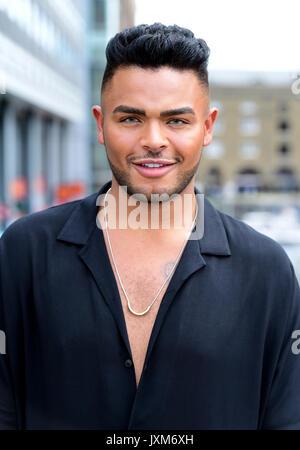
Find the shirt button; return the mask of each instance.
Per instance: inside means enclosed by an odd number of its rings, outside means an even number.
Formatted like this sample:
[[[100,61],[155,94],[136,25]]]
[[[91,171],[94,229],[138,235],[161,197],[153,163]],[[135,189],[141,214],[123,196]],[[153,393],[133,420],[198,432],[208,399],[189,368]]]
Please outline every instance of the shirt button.
[[[125,361],[125,367],[128,368],[132,367],[133,364],[131,359],[129,359]]]

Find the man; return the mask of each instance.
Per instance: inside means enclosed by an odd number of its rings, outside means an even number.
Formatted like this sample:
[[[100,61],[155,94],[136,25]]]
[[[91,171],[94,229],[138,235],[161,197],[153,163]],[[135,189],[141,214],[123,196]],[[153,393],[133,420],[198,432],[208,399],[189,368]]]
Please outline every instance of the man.
[[[90,429],[300,429],[300,358],[297,338],[300,334],[300,293],[291,262],[278,244],[239,221],[218,211],[205,199],[203,210],[200,193],[195,186],[195,177],[203,148],[210,143],[217,110],[210,108],[207,69],[209,50],[205,42],[186,29],[155,24],[130,28],[115,36],[107,46],[107,64],[102,85],[101,108],[95,105],[93,112],[97,125],[99,142],[105,146],[112,173],[112,180],[88,197],[21,218],[8,228],[1,239],[1,267],[0,328],[6,335],[6,353],[0,356],[0,428]],[[139,198],[139,219],[144,218],[143,227],[129,220],[134,212],[134,201]],[[204,234],[193,240],[191,231],[204,219]],[[169,226],[164,229],[163,208],[170,206]],[[186,198],[190,198],[189,209],[175,209]],[[158,214],[158,226],[151,227],[154,212]],[[184,219],[184,225],[176,226],[177,218]]]

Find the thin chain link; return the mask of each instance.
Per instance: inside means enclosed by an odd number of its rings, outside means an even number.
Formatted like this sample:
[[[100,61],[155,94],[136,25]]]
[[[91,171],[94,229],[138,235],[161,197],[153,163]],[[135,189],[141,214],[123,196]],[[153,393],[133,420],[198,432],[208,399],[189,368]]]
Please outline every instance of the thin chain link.
[[[193,220],[192,225],[185,239],[178,256],[176,260],[172,269],[166,278],[150,305],[146,309],[145,311],[139,313],[133,310],[131,306],[130,301],[127,294],[122,282],[116,263],[114,257],[110,240],[108,230],[106,210],[106,201],[107,195],[111,189],[110,187],[106,194],[104,200],[104,210],[105,226],[106,234],[112,259],[119,281],[123,292],[126,298],[127,302],[128,308],[132,314],[139,316],[145,315],[150,309],[157,299],[163,288],[173,273],[179,261],[185,246],[187,240],[190,234],[194,227],[198,212],[198,206],[196,201],[196,211],[195,216]]]

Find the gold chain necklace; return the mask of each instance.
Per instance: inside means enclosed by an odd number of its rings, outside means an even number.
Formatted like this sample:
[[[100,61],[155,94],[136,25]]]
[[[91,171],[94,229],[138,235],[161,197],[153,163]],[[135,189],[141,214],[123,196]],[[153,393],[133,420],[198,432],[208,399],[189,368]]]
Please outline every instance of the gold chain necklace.
[[[198,212],[198,206],[196,201],[196,211],[195,216],[193,220],[192,225],[185,239],[178,256],[176,260],[172,269],[164,281],[162,285],[158,291],[150,305],[142,312],[135,312],[131,306],[130,301],[127,294],[122,282],[114,257],[110,240],[108,230],[106,210],[106,201],[107,195],[111,189],[110,187],[106,194],[104,200],[104,209],[105,227],[107,239],[112,259],[118,278],[121,287],[127,301],[128,308],[131,313],[137,316],[141,316],[146,314],[148,312],[159,296],[160,293],[167,282],[170,278],[174,271],[179,261],[187,240],[190,234],[194,227]]]

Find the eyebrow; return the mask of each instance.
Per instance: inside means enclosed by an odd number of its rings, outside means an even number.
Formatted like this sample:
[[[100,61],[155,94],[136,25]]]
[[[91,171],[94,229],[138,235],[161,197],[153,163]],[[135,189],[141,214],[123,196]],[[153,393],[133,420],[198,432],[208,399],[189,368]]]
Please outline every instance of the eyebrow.
[[[114,109],[112,113],[123,113],[136,114],[144,116],[146,116],[146,111],[141,109],[125,105],[120,105]],[[189,107],[181,107],[183,108],[172,109],[161,112],[160,115],[162,117],[177,115],[187,114],[191,114],[195,115],[195,113],[193,109]]]
[[[146,114],[145,110],[129,106],[124,105],[120,105],[114,109],[113,112],[114,113],[120,113],[118,112],[125,113],[136,114],[146,116]]]
[[[160,113],[160,116],[164,117],[167,116],[179,115],[186,114],[191,114],[195,115],[195,113],[193,109],[189,107],[181,107],[183,108],[173,109],[167,110]]]

